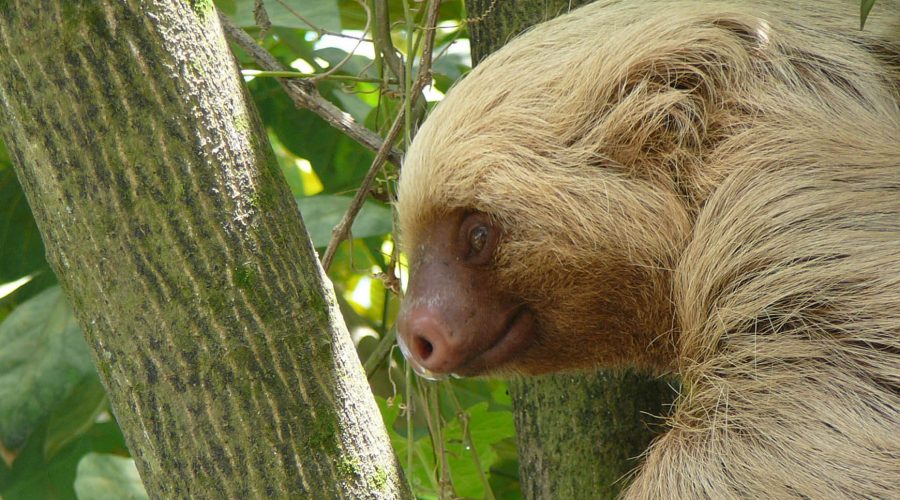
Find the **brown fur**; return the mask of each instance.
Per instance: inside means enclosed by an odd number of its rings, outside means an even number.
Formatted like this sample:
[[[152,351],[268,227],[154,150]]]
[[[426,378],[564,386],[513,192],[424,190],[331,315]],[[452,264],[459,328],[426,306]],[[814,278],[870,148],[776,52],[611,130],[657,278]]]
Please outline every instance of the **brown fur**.
[[[526,374],[573,368],[633,365],[678,373],[684,381],[669,431],[654,444],[626,496],[637,498],[900,498],[900,144],[898,4],[879,0],[865,31],[855,30],[858,3],[768,2],[756,7],[722,2],[599,2],[540,26],[487,59],[452,90],[422,128],[409,151],[401,177],[398,206],[403,243],[412,260],[433,219],[454,208],[487,212],[505,231],[486,279],[496,280],[536,311],[537,341],[498,372]]]

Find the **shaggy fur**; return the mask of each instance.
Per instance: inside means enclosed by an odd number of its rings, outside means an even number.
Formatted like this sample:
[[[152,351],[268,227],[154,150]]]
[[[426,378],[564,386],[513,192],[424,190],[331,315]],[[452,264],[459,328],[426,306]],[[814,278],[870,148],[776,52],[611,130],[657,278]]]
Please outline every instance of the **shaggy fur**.
[[[558,369],[631,365],[678,373],[684,382],[668,432],[654,443],[626,496],[636,498],[895,498],[900,496],[900,78],[898,4],[880,0],[865,31],[857,31],[858,2],[773,2],[751,7],[741,2],[599,2],[540,26],[487,59],[452,90],[422,128],[408,152],[400,182],[398,206],[403,243],[412,262],[432,220],[451,209],[481,210],[495,219],[505,233],[485,279],[497,280],[535,311],[539,327],[535,344],[498,373],[541,373]]]

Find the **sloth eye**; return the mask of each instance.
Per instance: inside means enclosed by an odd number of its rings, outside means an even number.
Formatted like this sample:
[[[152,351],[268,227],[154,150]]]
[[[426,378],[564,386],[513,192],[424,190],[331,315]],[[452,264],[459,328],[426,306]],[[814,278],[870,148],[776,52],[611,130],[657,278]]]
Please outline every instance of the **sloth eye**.
[[[469,234],[470,254],[479,254],[483,250],[487,243],[489,235],[489,229],[486,225],[479,224],[470,229]]]
[[[461,256],[469,265],[478,266],[486,265],[493,259],[493,255],[500,238],[500,228],[494,225],[488,215],[480,212],[475,212],[466,216],[461,225],[459,235],[461,246]]]

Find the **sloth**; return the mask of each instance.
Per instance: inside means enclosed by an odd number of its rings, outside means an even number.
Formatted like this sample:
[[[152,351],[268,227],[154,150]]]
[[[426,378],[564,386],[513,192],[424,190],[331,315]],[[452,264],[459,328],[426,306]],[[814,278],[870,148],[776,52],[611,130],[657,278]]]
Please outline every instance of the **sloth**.
[[[900,103],[899,6],[880,0],[865,30],[856,29],[858,3],[806,2],[731,3],[715,1],[600,1],[541,25],[497,51],[454,86],[422,126],[407,152],[399,182],[397,206],[401,244],[410,261],[410,280],[398,320],[399,343],[413,368],[425,376],[522,376],[569,370],[627,367],[680,376],[681,388],[665,432],[651,445],[626,498],[887,498],[900,496]]]

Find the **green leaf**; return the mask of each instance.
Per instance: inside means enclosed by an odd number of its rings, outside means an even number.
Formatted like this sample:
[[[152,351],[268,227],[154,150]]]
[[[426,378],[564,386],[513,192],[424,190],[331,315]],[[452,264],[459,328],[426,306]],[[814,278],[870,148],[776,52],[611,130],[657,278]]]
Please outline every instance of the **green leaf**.
[[[468,378],[462,378],[460,379],[454,379],[450,381],[453,391],[463,409],[471,407],[483,402],[488,403],[488,410],[493,411],[498,410],[511,411],[511,404],[507,389],[507,382],[499,380]]]
[[[28,275],[14,281],[5,283],[0,283],[0,300],[12,294],[17,290],[22,287],[26,285],[34,279],[34,275]]]
[[[382,238],[371,237],[363,240],[363,242],[378,267],[382,270],[387,269],[387,256],[383,254],[381,250],[384,239]]]
[[[433,475],[433,465],[434,451],[431,440],[426,434],[412,441],[392,430],[399,424],[403,428],[405,416],[399,414],[402,397],[396,397],[391,407],[383,398],[376,396],[376,400],[382,413],[383,418],[389,430],[389,436],[394,450],[401,463],[408,480],[412,485],[417,498],[437,498],[436,484]],[[409,445],[413,446],[414,460],[410,471],[406,459]]]
[[[339,92],[334,94],[340,104],[340,107],[352,116],[357,122],[362,123],[371,111],[373,108],[366,103],[356,95]]]
[[[235,0],[214,0],[215,6],[223,13],[232,18],[236,12],[236,5]]]
[[[319,195],[314,197],[297,198],[303,219],[315,247],[320,248],[326,247],[331,238],[333,228],[338,224],[352,202],[352,198],[348,197],[331,195]],[[354,222],[351,229],[353,238],[363,238],[387,234],[392,230],[392,221],[390,209],[370,201],[366,201]]]
[[[453,53],[448,53],[435,60],[432,69],[436,89],[444,93],[446,93],[453,84],[464,74],[470,69],[466,63],[466,59],[461,54]]]
[[[12,471],[11,466],[7,464],[6,460],[0,458],[0,496],[2,496],[2,492],[6,487],[14,478]]]
[[[340,139],[337,144],[331,161],[324,164],[313,164],[314,169],[329,193],[339,193],[349,190],[355,190],[361,183],[374,158],[374,153],[364,148],[346,135],[341,134]],[[341,181],[345,183],[345,187],[337,187]]]
[[[36,292],[52,283],[54,279],[44,256],[44,246],[23,192],[20,187],[13,168],[4,159],[5,153],[0,150],[0,283],[12,282],[30,274],[38,278],[22,289],[29,289]]]
[[[488,411],[488,403],[481,403],[466,410],[469,416],[468,432],[471,438],[471,446],[464,440],[463,420],[455,419],[448,423],[444,430],[446,445],[453,484],[457,494],[464,497],[481,498],[485,497],[485,489],[476,463],[472,457],[473,451],[477,453],[478,459],[486,477],[490,467],[498,458],[497,452],[492,445],[515,435],[512,413],[505,411]]]
[[[108,405],[104,389],[96,373],[96,372],[87,373],[64,401],[56,407],[50,416],[44,448],[44,456],[49,459],[67,444],[82,435],[93,426],[97,417]]]
[[[519,463],[517,447],[515,439],[511,437],[493,445],[492,446],[498,457],[490,467],[490,474],[489,481],[496,499],[522,499],[519,477]]]
[[[4,500],[63,499],[76,499],[76,493],[73,486],[76,479],[76,470],[81,458],[88,453],[109,453],[127,457],[128,452],[120,429],[115,421],[107,421],[93,425],[83,436],[66,445],[51,458],[45,458],[46,443],[44,437],[48,435],[46,425],[42,425],[36,429],[13,464],[12,469],[0,469],[0,496]]]
[[[95,424],[86,432],[81,440],[87,442],[91,451],[99,453],[108,453],[123,456],[128,456],[129,452],[121,430],[116,421],[113,419],[108,421]]]
[[[11,473],[0,489],[0,495],[4,500],[63,499],[75,499],[74,483],[77,464],[81,457],[89,451],[87,440],[80,439],[66,446],[49,461],[44,458],[44,442],[43,438],[46,434],[46,426],[43,425],[37,428],[13,464]]]
[[[354,0],[337,0],[340,7],[342,23],[345,30],[365,30],[367,18],[365,10]],[[465,17],[464,1],[442,1],[438,18],[440,26],[442,20],[454,24],[460,24]],[[387,5],[390,20],[392,24],[402,22],[404,18],[404,2],[398,1],[387,1]],[[427,2],[415,1],[408,4],[415,17],[423,17],[419,10],[427,6]]]
[[[367,18],[366,11],[354,0],[338,0],[338,4],[340,9],[342,24],[345,30],[362,30],[366,28]],[[387,1],[389,16],[392,21],[403,20],[403,3],[399,1]]]
[[[108,454],[88,453],[79,461],[74,486],[78,499],[103,500],[140,499],[148,498],[133,459],[120,457]]]
[[[876,2],[876,0],[861,0],[860,9],[860,29],[863,29],[868,16],[871,10]]]
[[[386,399],[376,395],[375,398],[380,410],[381,415],[386,428],[391,429],[395,420],[400,414],[401,409],[399,404],[397,401],[393,401],[389,405]]]
[[[21,446],[40,420],[48,416],[59,401],[65,398],[84,376],[95,371],[88,350],[73,314],[58,286],[48,289],[17,307],[0,325],[0,424],[0,440],[7,449],[15,449]]]
[[[341,23],[340,14],[336,0],[264,0],[264,5],[273,26],[278,26],[315,31],[316,28],[337,32],[341,30]],[[253,12],[254,0],[235,0],[233,22],[237,25],[243,27],[251,27],[256,25]],[[304,18],[316,27],[311,26],[303,20]]]
[[[312,112],[304,109],[297,109],[280,88],[277,83],[271,79],[258,78],[249,83],[250,89],[264,122],[277,136],[280,142],[293,154],[309,161],[313,169],[321,181],[327,193],[336,193],[356,189],[366,174],[374,155],[327,123]],[[322,82],[320,89],[325,97],[336,92],[334,84],[329,82]]]

